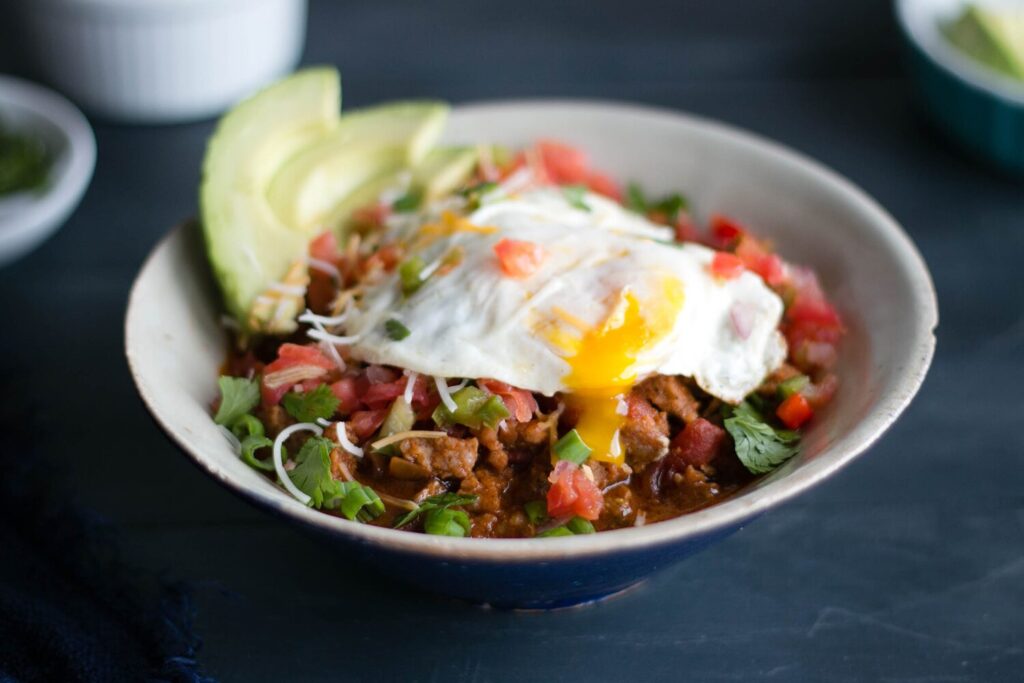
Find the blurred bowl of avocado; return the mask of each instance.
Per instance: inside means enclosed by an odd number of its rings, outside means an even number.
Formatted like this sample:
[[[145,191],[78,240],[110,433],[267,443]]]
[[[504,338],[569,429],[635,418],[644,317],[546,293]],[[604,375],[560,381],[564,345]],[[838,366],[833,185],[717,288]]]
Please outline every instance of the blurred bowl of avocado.
[[[96,155],[96,147],[92,129],[80,111],[63,97],[41,86],[16,78],[0,75],[0,266],[10,263],[33,250],[63,225],[79,203],[92,177]]]
[[[911,71],[929,114],[942,129],[975,153],[1012,172],[1024,175],[1024,0],[896,0],[897,17],[909,47]]]

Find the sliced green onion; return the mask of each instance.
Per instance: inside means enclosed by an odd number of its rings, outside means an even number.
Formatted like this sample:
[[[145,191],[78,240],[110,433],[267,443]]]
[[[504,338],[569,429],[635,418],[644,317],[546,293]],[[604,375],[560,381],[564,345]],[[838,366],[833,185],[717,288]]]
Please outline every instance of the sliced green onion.
[[[399,264],[398,273],[401,284],[403,295],[408,296],[414,293],[421,287],[425,280],[421,277],[421,273],[424,269],[426,265],[422,259],[416,255]]]
[[[566,526],[573,534],[578,535],[595,533],[595,528],[591,522],[581,517],[576,516],[567,523]]]
[[[392,210],[398,213],[408,213],[416,211],[420,207],[423,198],[422,193],[417,189],[411,189],[410,191],[392,203]]]
[[[780,398],[784,400],[801,391],[809,384],[809,377],[801,374],[785,380],[778,385],[778,393]]]
[[[464,537],[469,533],[471,526],[468,515],[464,511],[447,508],[436,508],[427,512],[424,519],[424,529],[427,534],[454,537]]]
[[[585,196],[588,189],[582,185],[570,185],[562,188],[564,196],[571,206],[587,212],[591,211],[590,207],[585,201]]]
[[[477,430],[484,425],[494,428],[504,419],[511,415],[504,403],[499,396],[490,394],[474,386],[467,386],[452,395],[457,408],[453,411],[449,410],[442,402],[433,413],[434,422],[440,426],[447,426],[453,424],[461,424]]]
[[[557,441],[554,445],[553,449],[555,457],[559,460],[566,460],[581,466],[586,461],[592,451],[585,443],[575,429],[573,429]]]
[[[358,520],[366,522],[380,516],[385,510],[384,505],[377,493],[372,488],[363,485],[356,481],[338,482],[338,497],[328,502],[325,506],[339,509],[346,518],[352,521]]]
[[[537,500],[528,502],[524,505],[524,509],[529,521],[535,525],[542,523],[548,519],[547,508],[547,503],[543,500]]]
[[[555,537],[572,536],[575,534],[565,526],[558,526],[543,532],[536,535],[537,538],[546,537]]]
[[[384,324],[384,328],[386,333],[389,338],[395,341],[401,341],[411,334],[410,330],[402,323],[396,319],[389,319]]]

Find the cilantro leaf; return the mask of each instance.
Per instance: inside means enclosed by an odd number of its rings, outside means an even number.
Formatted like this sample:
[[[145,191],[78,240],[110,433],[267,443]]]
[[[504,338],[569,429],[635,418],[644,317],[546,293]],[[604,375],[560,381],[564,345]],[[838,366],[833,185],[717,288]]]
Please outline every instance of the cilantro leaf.
[[[672,224],[677,220],[679,213],[688,208],[688,202],[681,194],[675,193],[662,199],[650,207],[652,210],[665,215],[667,220]]]
[[[400,341],[409,336],[411,332],[402,322],[396,319],[390,319],[384,322],[384,329],[386,334],[391,340]]]
[[[754,474],[766,474],[796,454],[798,450],[796,443],[800,436],[795,432],[787,430],[777,430],[767,423],[759,412],[747,401],[734,408],[727,410],[724,425],[726,429],[734,439],[737,456],[745,467]]]
[[[642,190],[638,184],[634,183],[628,183],[626,193],[626,207],[634,212],[642,214],[646,214],[648,210],[648,202]]]
[[[652,212],[664,215],[666,220],[671,223],[676,221],[680,212],[688,208],[688,201],[682,194],[674,193],[655,201],[648,199],[638,184],[631,183],[627,186],[626,193],[625,206],[632,211],[645,215]]]
[[[414,510],[408,512],[397,519],[394,524],[395,529],[409,524],[422,514],[430,511],[447,509],[453,506],[459,506],[475,504],[479,500],[479,496],[472,494],[457,494],[448,492],[427,498]]]
[[[214,421],[218,424],[230,427],[240,418],[248,413],[256,406],[260,399],[260,392],[259,385],[255,380],[237,377],[221,376],[218,380],[221,396],[221,400]]]
[[[585,196],[588,189],[582,185],[569,185],[562,188],[563,194],[570,205],[581,210],[589,212],[591,208],[585,201]]]
[[[331,474],[330,452],[334,446],[333,442],[321,436],[312,436],[305,442],[296,457],[296,466],[289,474],[292,481],[300,490],[310,496],[310,504],[317,509],[323,508],[341,511],[344,516],[350,520],[368,521],[384,513],[384,504],[373,489],[356,481],[341,482],[334,479]]]
[[[340,401],[326,384],[320,384],[314,389],[305,393],[289,392],[282,398],[282,404],[285,410],[293,417],[300,422],[315,422],[318,418],[327,419],[333,416],[338,407]]]

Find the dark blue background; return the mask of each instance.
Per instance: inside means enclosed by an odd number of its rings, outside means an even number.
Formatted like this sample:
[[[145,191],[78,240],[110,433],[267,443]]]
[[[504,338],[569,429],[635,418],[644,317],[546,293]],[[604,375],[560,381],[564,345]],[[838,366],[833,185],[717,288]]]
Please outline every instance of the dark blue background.
[[[147,251],[170,226],[194,212],[199,163],[212,123],[154,128],[95,124],[100,151],[95,179],[78,212],[52,241],[17,265],[0,271],[0,357],[22,393],[4,398],[39,404],[50,452],[76,483],[80,498],[119,525],[129,550],[153,568],[199,582],[198,607],[205,669],[222,680],[695,680],[964,681],[1019,680],[1024,662],[1024,405],[1020,385],[1024,377],[1024,184],[986,169],[940,138],[922,122],[900,67],[899,39],[888,2],[795,0],[708,2],[382,3],[313,1],[306,63],[337,63],[343,73],[346,106],[424,94],[454,100],[544,95],[616,98],[679,108],[751,129],[818,158],[863,187],[890,210],[918,243],[935,277],[941,309],[938,355],[922,393],[893,430],[872,451],[832,480],[626,596],[586,609],[543,614],[493,612],[413,592],[360,571],[316,541],[234,499],[189,464],[151,423],[131,384],[122,355],[122,320],[128,288]]]

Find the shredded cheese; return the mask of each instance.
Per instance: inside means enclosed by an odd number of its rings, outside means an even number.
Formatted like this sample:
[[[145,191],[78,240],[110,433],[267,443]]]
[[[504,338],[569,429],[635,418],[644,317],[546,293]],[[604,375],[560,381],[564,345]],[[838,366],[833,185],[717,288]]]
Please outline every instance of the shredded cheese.
[[[430,439],[441,438],[448,436],[447,432],[439,431],[415,430],[400,432],[396,433],[372,443],[371,446],[374,450],[378,450],[392,444],[411,438],[426,438]]]
[[[311,423],[297,423],[287,427],[280,432],[274,442],[272,449],[272,458],[275,469],[281,483],[285,489],[304,505],[308,505],[311,498],[295,486],[284,467],[282,459],[282,448],[285,441],[292,434],[299,431],[310,431],[319,436],[323,434],[323,429],[318,425]]]
[[[273,283],[268,288],[268,290],[281,294],[299,297],[304,297],[306,292],[305,287],[298,285],[290,285],[282,283]]]
[[[419,376],[415,371],[406,371],[408,376],[405,388],[403,393],[403,397],[407,405],[411,406],[414,392],[415,384]]]
[[[347,319],[348,313],[347,305],[341,314],[334,316],[324,316],[316,314],[307,308],[305,312],[298,317],[299,322],[309,323],[312,325],[319,324],[325,326],[335,326],[344,322]]]
[[[442,402],[449,411],[453,413],[457,410],[457,405],[452,397],[447,384],[447,379],[438,377],[433,377],[440,398]]]
[[[314,329],[308,331],[307,336],[318,341],[327,341],[335,344],[348,345],[352,344],[359,340],[360,335],[347,336],[343,336],[332,334],[323,329],[314,325]]]

